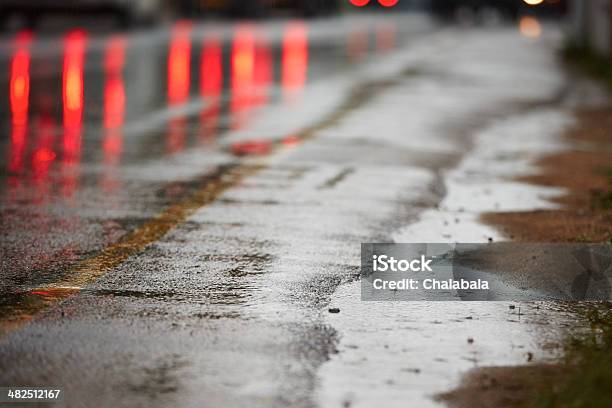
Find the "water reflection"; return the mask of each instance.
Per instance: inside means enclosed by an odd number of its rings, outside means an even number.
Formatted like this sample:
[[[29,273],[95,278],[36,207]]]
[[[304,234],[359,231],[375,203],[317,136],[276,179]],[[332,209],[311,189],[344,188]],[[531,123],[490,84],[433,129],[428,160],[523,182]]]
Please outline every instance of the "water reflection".
[[[30,32],[25,32],[17,35],[14,41],[15,50],[10,65],[10,72],[9,95],[11,114],[11,148],[9,164],[9,171],[16,174],[22,170],[26,145],[29,102],[30,80],[30,52],[29,48],[32,38]]]
[[[63,67],[63,121],[64,125],[63,146],[63,155],[62,159],[63,169],[62,194],[71,197],[77,186],[80,160],[84,102],[84,68],[87,37],[83,30],[75,30],[68,33],[65,37],[64,43],[65,49]]]
[[[101,182],[104,191],[113,192],[120,187],[119,182],[114,175],[114,168],[120,163],[123,147],[123,132],[122,128],[124,123],[126,102],[125,87],[123,77],[123,71],[125,63],[126,41],[122,36],[110,37],[107,44],[104,57],[104,71],[105,71],[103,124],[104,130],[103,148],[105,169]]]
[[[376,28],[376,47],[379,52],[388,52],[395,48],[396,41],[397,29],[395,22],[389,21],[391,22],[380,23]]]
[[[355,63],[363,61],[366,57],[369,49],[370,33],[368,29],[361,27],[356,28],[352,28],[347,40],[347,52],[349,61]]]
[[[218,127],[220,113],[221,113],[220,99],[223,87],[223,78],[222,47],[220,39],[217,35],[213,35],[204,39],[201,56],[200,67],[200,95],[206,104],[200,115],[200,132],[201,140],[205,143],[212,143]]]
[[[170,43],[168,57],[168,102],[170,106],[179,106],[185,104],[189,98],[191,79],[191,33],[192,27],[189,22],[179,22],[174,26]],[[175,153],[184,149],[187,130],[186,115],[180,115],[170,120],[166,142],[166,151],[169,153]]]
[[[257,39],[255,50],[254,79],[253,96],[253,106],[262,106],[269,102],[269,97],[270,87],[273,81],[273,67],[272,56],[268,40],[265,35],[260,33]]]
[[[231,129],[239,129],[245,124],[246,115],[250,109],[252,104],[255,57],[255,32],[252,26],[247,25],[237,27],[232,47],[231,60],[231,85],[232,99],[230,105],[232,117]]]
[[[56,154],[54,150],[56,135],[57,125],[54,119],[51,115],[47,114],[39,116],[36,127],[37,129],[35,148],[32,158],[32,166],[33,180],[37,186],[39,192],[38,196],[42,199],[48,196],[49,189],[48,180],[49,170],[51,165],[56,158]]]
[[[326,84],[341,74],[351,75],[352,66],[345,64],[347,33],[341,31],[313,36],[309,24],[296,21],[287,23],[226,25],[222,27],[193,27],[188,23],[180,23],[167,30],[159,28],[151,32],[94,37],[83,30],[71,30],[54,39],[43,34],[21,33],[12,39],[10,46],[0,47],[0,60],[5,72],[0,85],[6,102],[0,105],[0,117],[5,139],[0,145],[7,158],[0,173],[3,234],[8,237],[1,251],[12,259],[27,258],[23,264],[23,276],[44,275],[48,264],[55,268],[57,258],[63,267],[95,249],[81,238],[91,235],[92,246],[114,241],[143,217],[147,217],[174,199],[170,194],[154,195],[154,191],[170,191],[166,181],[201,174],[205,166],[253,156],[261,156],[302,143],[301,130],[317,113],[306,89],[310,83]],[[176,154],[186,148],[188,142],[212,145],[225,136],[232,136],[217,145],[231,147],[215,154],[189,153],[187,162],[195,168],[187,170],[187,164],[174,167],[174,161],[163,162],[164,154]],[[362,55],[360,38],[371,36],[370,28],[362,27],[356,38],[349,32],[351,49]],[[330,93],[317,84],[312,93],[324,97]],[[201,128],[192,139],[188,139],[191,125]],[[241,129],[237,135],[222,134],[229,129]],[[23,244],[31,237],[37,244],[27,248]],[[386,50],[392,41],[378,40]],[[253,122],[256,114],[264,120]],[[241,157],[233,160],[226,153]]]
[[[232,27],[229,33],[221,28],[195,27],[191,22],[179,22],[158,38],[114,34],[107,37],[92,38],[84,30],[74,29],[54,41],[47,38],[43,47],[31,32],[21,32],[13,38],[9,55],[6,60],[7,110],[3,112],[9,139],[6,166],[9,184],[50,183],[52,189],[68,197],[72,196],[79,183],[81,162],[99,160],[103,174],[98,174],[99,185],[106,191],[117,189],[117,169],[124,163],[158,154],[174,154],[185,149],[189,142],[213,145],[223,129],[244,130],[264,107],[287,104],[284,109],[296,109],[307,83],[348,68],[346,64],[330,63],[330,52],[353,63],[367,58],[370,44],[382,53],[396,47],[398,27],[391,21],[381,21],[374,24],[356,25],[330,39],[330,43],[310,43],[310,25],[302,21],[289,21],[279,31],[264,24],[242,23]],[[199,128],[193,140],[189,139],[191,125]],[[127,136],[148,141],[127,144]],[[296,143],[294,139],[288,138],[286,144]]]
[[[539,38],[542,32],[542,28],[540,22],[535,17],[529,16],[524,16],[520,18],[519,25],[519,31],[523,37],[535,39]]]
[[[191,38],[190,40],[191,28],[191,24],[186,22],[180,22],[173,29],[169,50],[168,59],[168,98],[170,105],[182,104],[189,98],[190,78]]]
[[[307,26],[301,22],[297,22],[288,25],[285,31],[283,41],[282,68],[282,86],[285,97],[292,98],[304,88],[307,79],[309,50],[308,49],[308,33]]]

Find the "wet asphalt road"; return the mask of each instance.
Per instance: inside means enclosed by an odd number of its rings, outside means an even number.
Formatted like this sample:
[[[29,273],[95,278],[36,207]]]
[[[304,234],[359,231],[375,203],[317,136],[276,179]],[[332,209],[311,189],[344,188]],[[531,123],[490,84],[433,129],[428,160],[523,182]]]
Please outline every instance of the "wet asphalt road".
[[[77,28],[50,40],[49,35],[25,32],[2,41],[0,62],[5,73],[0,88],[8,103],[0,104],[2,131],[2,153],[6,163],[0,171],[2,186],[2,293],[55,282],[68,264],[93,254],[202,186],[208,175],[240,163],[244,157],[266,155],[275,145],[300,143],[295,134],[320,120],[344,100],[354,80],[354,66],[393,51],[396,44],[428,31],[427,23],[418,20],[402,31],[407,35],[399,38],[396,20],[343,19],[317,22],[281,21],[262,24],[219,25],[179,23],[172,27],[129,34],[90,34]],[[326,82],[339,82],[327,95],[305,97],[312,87],[317,92]],[[253,122],[267,120],[267,127],[253,128]]]
[[[0,93],[8,96],[0,111],[2,121],[1,226],[0,385],[53,385],[65,388],[66,406],[279,406],[346,406],[351,396],[335,395],[330,383],[343,392],[348,388],[341,376],[367,377],[367,365],[338,360],[343,335],[352,336],[347,322],[329,320],[327,308],[340,286],[342,298],[358,276],[360,242],[392,241],[394,233],[416,221],[423,212],[437,207],[445,197],[445,170],[455,167],[474,146],[472,135],[492,121],[520,111],[520,104],[549,106],[565,82],[555,71],[552,45],[521,37],[514,27],[487,28],[486,39],[479,30],[438,28],[423,15],[342,17],[309,22],[287,21],[214,25],[183,23],[159,30],[109,35],[72,30],[52,40],[27,32],[2,41],[0,60],[6,74],[0,83]],[[515,361],[520,354],[494,351],[492,361]],[[477,312],[445,309],[430,312],[432,317]],[[495,325],[499,310],[487,309],[482,319]],[[469,239],[487,240],[489,231]],[[514,319],[503,330],[516,331]],[[533,341],[528,329],[521,341]],[[401,239],[419,241],[419,234]],[[351,374],[345,367],[363,367]],[[365,349],[375,341],[366,336]]]

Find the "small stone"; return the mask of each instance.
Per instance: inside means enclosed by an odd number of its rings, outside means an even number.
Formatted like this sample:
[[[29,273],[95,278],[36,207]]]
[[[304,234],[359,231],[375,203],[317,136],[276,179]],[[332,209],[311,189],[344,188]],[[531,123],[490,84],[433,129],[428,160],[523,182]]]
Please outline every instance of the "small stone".
[[[468,344],[472,344],[474,343],[474,339],[470,337],[467,339]]]
[[[338,308],[330,308],[328,309],[329,313],[340,313],[340,309]]]
[[[509,308],[511,310],[513,310],[517,307],[514,305],[510,305]]]
[[[491,237],[489,237],[488,240],[489,243],[492,243],[493,242],[493,238]]]

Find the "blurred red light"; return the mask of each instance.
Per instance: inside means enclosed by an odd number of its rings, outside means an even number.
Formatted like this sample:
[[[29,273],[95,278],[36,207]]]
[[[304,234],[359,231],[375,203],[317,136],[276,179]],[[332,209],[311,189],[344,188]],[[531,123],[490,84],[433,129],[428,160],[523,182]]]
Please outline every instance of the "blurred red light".
[[[282,72],[282,86],[285,91],[293,92],[301,90],[306,83],[308,66],[308,31],[306,25],[302,23],[293,23],[288,26],[283,39]]]
[[[364,59],[367,55],[370,46],[369,42],[370,42],[369,32],[361,27],[352,30],[349,34],[347,44],[347,51],[349,58],[352,62],[358,62]]]
[[[86,37],[82,31],[75,30],[67,34],[65,41],[65,51],[63,71],[63,94],[64,116],[64,125],[67,127],[76,127],[80,126],[82,120],[83,104],[83,78]]]
[[[125,106],[125,95],[124,84],[122,78],[113,76],[108,78],[105,85],[104,94],[104,128],[111,129],[117,128],[123,125]]]
[[[350,3],[354,6],[359,7],[363,7],[369,4],[370,0],[350,0]]]
[[[104,90],[104,128],[106,129],[104,139],[102,145],[104,153],[104,160],[105,164],[113,166],[119,163],[123,147],[123,135],[121,129],[124,123],[126,101],[125,88],[123,77],[123,70],[125,61],[126,39],[120,36],[114,36],[108,41],[105,56],[105,72],[106,80]],[[112,187],[118,183],[108,176],[103,179],[102,184],[106,191],[112,191]]]
[[[253,102],[256,105],[262,105],[267,103],[269,87],[272,81],[273,71],[272,55],[266,41],[260,38],[256,47],[254,72],[255,98]]]
[[[110,38],[108,42],[104,59],[104,67],[107,75],[109,75],[121,72],[124,66],[125,62],[125,55],[126,41],[124,37],[120,36],[115,36]]]
[[[290,136],[287,136],[282,139],[282,143],[286,146],[294,146],[299,144],[303,141],[302,140],[299,136],[292,135],[288,135]]]
[[[63,69],[63,111],[64,127],[63,148],[64,154],[63,161],[65,165],[70,166],[76,163],[80,160],[81,141],[81,129],[83,117],[84,95],[84,85],[83,81],[86,45],[86,34],[80,30],[75,30],[68,33],[65,38],[65,49]],[[64,191],[65,195],[71,195],[76,185],[76,179],[72,174],[67,176],[64,185]]]
[[[51,293],[47,291],[32,291],[30,292],[32,295],[36,295],[46,297],[51,295]]]
[[[168,58],[168,100],[170,105],[178,105],[183,104],[189,99],[190,85],[191,43],[191,31],[192,27],[189,22],[179,22],[174,26]],[[180,116],[170,120],[168,133],[166,141],[166,152],[173,153],[183,150],[186,137],[186,122],[184,116]]]
[[[187,23],[178,23],[174,28],[168,58],[168,96],[170,104],[180,104],[185,102],[189,98],[190,78],[190,65],[191,43],[190,35],[191,29],[191,25]]]
[[[200,116],[201,124],[200,134],[205,141],[210,141],[214,136],[217,126],[220,113],[219,99],[222,93],[223,81],[222,49],[220,39],[216,36],[212,36],[205,40],[202,49],[200,72],[200,91],[202,98],[207,98],[212,102],[212,106],[207,108],[202,111]]]
[[[272,145],[271,141],[265,140],[254,140],[250,141],[238,142],[232,144],[231,149],[233,154],[237,156],[258,155],[265,155],[271,152]]]
[[[236,129],[242,127],[245,119],[245,115],[253,106],[253,92],[255,77],[256,51],[256,33],[252,26],[248,25],[241,25],[236,30],[232,47],[231,62],[231,89],[232,93],[231,104],[232,121],[231,128]]]
[[[232,89],[235,99],[239,99],[251,90],[254,75],[255,55],[255,36],[253,30],[247,26],[238,27],[235,37],[232,52]]]
[[[56,158],[56,154],[51,150],[47,148],[41,148],[34,153],[33,157],[33,161],[37,162],[35,163],[39,163],[48,162],[53,160]]]
[[[378,50],[384,52],[392,50],[395,46],[396,40],[396,26],[393,24],[384,24],[377,27],[376,34],[376,46]]]
[[[80,30],[73,30],[66,35],[65,40],[63,71],[63,118],[64,124],[63,147],[63,163],[62,194],[67,197],[72,196],[78,183],[78,164],[80,160],[81,150],[82,127],[84,104],[84,69],[87,38],[86,33]]]
[[[125,39],[121,37],[115,37],[110,40],[107,47],[105,55],[105,61],[106,81],[104,91],[104,128],[111,129],[117,128],[123,125],[125,108],[125,92],[122,72],[125,59]]]
[[[398,0],[378,0],[380,4],[384,7],[394,7],[400,1]]]
[[[47,179],[50,166],[57,156],[53,149],[55,141],[56,126],[53,117],[47,114],[44,114],[38,118],[37,131],[36,149],[32,157],[32,168],[34,181],[41,182],[41,187],[43,187],[41,197],[48,194],[44,192],[48,186],[43,182]]]
[[[222,65],[222,53],[220,41],[216,38],[212,38],[205,41],[203,47],[201,59],[201,68],[200,72],[201,78],[201,86],[200,91],[202,97],[210,97],[215,98],[221,95],[223,78]]]
[[[26,126],[22,125],[14,125],[11,131],[11,147],[9,167],[9,171],[14,172],[18,172],[22,170],[24,153],[25,153],[27,130]]]
[[[11,61],[10,88],[10,101],[12,116],[12,121],[13,125],[24,125],[27,119],[29,100],[29,92],[30,76],[29,72],[30,64],[30,52],[28,47],[31,41],[31,36],[29,32],[20,34],[15,39],[16,50]]]
[[[11,149],[9,167],[9,171],[16,172],[21,170],[23,163],[23,156],[25,151],[27,132],[28,109],[29,105],[30,67],[30,54],[29,47],[32,37],[30,32],[24,32],[17,35],[14,41],[16,49],[11,60],[9,94],[12,124],[11,137]]]

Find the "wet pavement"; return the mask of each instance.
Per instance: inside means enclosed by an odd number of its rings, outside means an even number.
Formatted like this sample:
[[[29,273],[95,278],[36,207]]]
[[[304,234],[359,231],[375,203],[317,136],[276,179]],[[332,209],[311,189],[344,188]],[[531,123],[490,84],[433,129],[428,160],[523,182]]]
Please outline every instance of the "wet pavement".
[[[396,46],[396,22],[382,19],[378,21],[343,19],[339,21],[320,21],[308,26],[301,22],[282,22],[211,27],[185,23],[152,32],[102,36],[75,29],[53,40],[26,31],[2,42],[2,60],[8,74],[0,86],[9,103],[0,105],[3,128],[2,150],[7,164],[2,168],[3,270],[11,276],[1,282],[3,291],[51,282],[72,262],[96,252],[202,185],[207,176],[222,167],[236,164],[242,155],[267,154],[272,142],[288,145],[298,141],[293,136],[335,108],[346,96],[349,87],[356,82],[352,62],[377,58]],[[408,30],[411,37],[428,30],[425,22],[415,20]],[[351,42],[352,32],[368,44]],[[33,245],[32,236],[45,235]],[[326,92],[329,83],[335,84]]]
[[[520,364],[528,352],[543,360],[555,354],[548,345],[571,323],[571,316],[556,304],[525,305],[519,317],[504,303],[372,303],[359,301],[360,242],[485,241],[504,237],[477,222],[479,211],[549,206],[545,200],[560,192],[504,183],[505,179],[527,169],[529,158],[557,146],[559,133],[571,122],[571,89],[554,56],[561,38],[556,27],[522,33],[515,27],[439,27],[422,15],[410,14],[402,16],[353,16],[304,22],[286,21],[213,25],[184,22],[162,29],[108,36],[75,29],[50,41],[25,32],[2,42],[0,61],[8,74],[0,88],[9,103],[0,106],[3,126],[2,215],[0,385],[53,385],[65,388],[66,406],[371,406],[374,401],[396,404],[436,405],[431,396],[457,383],[460,373],[476,365]],[[328,307],[338,307],[341,313],[329,314]],[[498,142],[516,137],[516,145]]]

